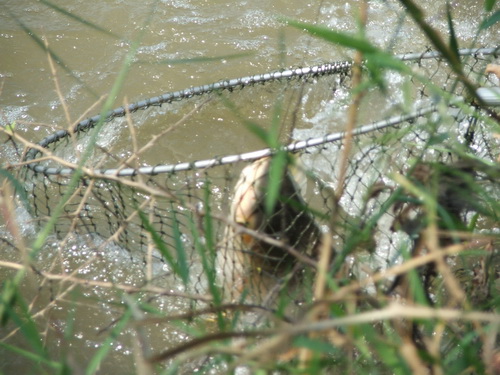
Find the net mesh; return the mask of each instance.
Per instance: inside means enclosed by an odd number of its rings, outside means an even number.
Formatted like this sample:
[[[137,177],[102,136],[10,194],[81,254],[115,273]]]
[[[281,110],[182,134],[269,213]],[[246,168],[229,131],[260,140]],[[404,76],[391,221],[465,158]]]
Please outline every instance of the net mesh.
[[[101,118],[96,116],[81,122],[71,131],[62,130],[46,138],[28,153],[25,181],[31,195],[35,216],[41,224],[48,219],[65,194],[71,194],[53,228],[59,243],[72,244],[100,257],[93,258],[97,262],[110,252],[117,262],[118,253],[125,270],[129,267],[141,275],[134,275],[134,285],[161,286],[161,295],[187,301],[220,302],[246,301],[270,308],[278,295],[298,306],[310,297],[310,291],[296,285],[308,285],[320,248],[325,245],[325,232],[330,234],[336,258],[344,260],[359,250],[368,250],[372,270],[394,264],[412,239],[407,222],[401,224],[401,208],[392,199],[398,186],[393,175],[409,175],[416,165],[435,163],[457,165],[465,152],[487,160],[498,160],[498,140],[491,131],[489,113],[478,110],[439,54],[429,52],[424,54],[400,56],[416,75],[410,76],[394,72],[386,73],[385,84],[371,87],[364,96],[359,115],[362,126],[356,128],[343,186],[337,185],[341,175],[345,125],[351,90],[350,63],[338,63],[309,68],[300,68],[221,82],[163,95],[120,108],[107,114],[97,144],[74,188],[68,193],[75,166]],[[249,147],[245,152],[236,152],[215,144],[213,148],[192,151],[190,162],[158,165],[158,150],[162,149],[167,159],[174,160],[180,150],[163,150],[169,130],[159,127],[166,116],[169,123],[202,120],[208,110],[236,118],[255,134],[254,123],[263,118],[270,124],[275,117],[281,126],[282,149]],[[461,51],[464,69],[468,78],[479,85],[493,86],[492,77],[484,74],[485,65],[496,60],[495,49]],[[135,131],[153,132],[155,136],[147,145],[136,145]],[[231,143],[231,128],[217,133],[219,143]],[[492,195],[498,196],[498,187],[486,179]],[[138,130],[128,127],[129,122],[142,124]],[[270,125],[261,129],[268,134],[274,130]],[[281,114],[276,116],[276,102],[280,102]],[[210,155],[228,153],[215,159]],[[37,159],[42,152],[48,157]]]

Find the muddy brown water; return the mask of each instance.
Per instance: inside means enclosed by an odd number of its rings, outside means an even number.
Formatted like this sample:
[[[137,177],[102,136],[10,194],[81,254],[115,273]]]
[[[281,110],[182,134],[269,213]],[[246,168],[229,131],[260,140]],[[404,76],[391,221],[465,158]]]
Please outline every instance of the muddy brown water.
[[[351,59],[351,52],[310,37],[303,32],[286,26],[279,17],[289,18],[326,25],[340,31],[355,32],[360,1],[164,0],[160,1],[110,0],[95,2],[68,0],[57,1],[58,6],[113,33],[119,37],[107,35],[58,12],[42,2],[25,0],[2,0],[0,17],[0,125],[16,122],[16,130],[28,140],[35,142],[83,117],[98,113],[102,99],[111,89],[133,40],[142,35],[135,59],[114,106],[193,86],[290,67]],[[26,301],[33,301],[36,312],[46,308],[38,318],[41,334],[54,357],[66,357],[71,368],[84,368],[106,337],[97,331],[108,326],[118,311],[113,305],[121,302],[119,294],[109,294],[104,290],[75,287],[66,289],[59,285],[44,284],[39,290],[38,279],[33,276],[22,285]],[[154,150],[147,155],[149,165],[173,163],[257,149],[264,145],[225,105],[211,103],[159,142],[161,152]],[[60,266],[53,273],[68,273],[74,270],[96,280],[134,284],[134,276],[143,272],[139,264],[130,265],[119,249],[111,249],[106,257],[87,265],[87,256],[93,256],[83,240],[77,239],[62,249],[52,237],[41,257],[41,264]],[[367,34],[375,44],[398,53],[427,50],[429,44],[395,1],[370,2]],[[272,115],[274,91],[253,86],[247,92],[229,97],[236,102],[243,114],[265,125]],[[463,48],[471,45],[482,15],[482,1],[459,1],[453,9],[457,36]],[[134,373],[133,334],[126,330],[113,345],[98,373]],[[150,114],[136,116],[138,142],[147,142],[152,135],[182,118],[181,104],[174,104]],[[152,348],[165,348],[185,335],[180,327],[164,325],[144,331]],[[324,125],[319,114],[305,111],[295,126],[311,136],[336,130],[335,125]],[[29,361],[0,348],[0,369],[4,372],[32,373],[33,366]],[[426,1],[421,2],[433,25],[446,31],[446,12],[442,2]],[[0,159],[4,165],[19,161],[18,150],[0,134]],[[0,339],[10,344],[27,347],[21,335],[8,326],[0,328]],[[17,209],[22,235],[29,241],[36,231],[27,214]],[[49,46],[72,74],[58,65],[52,72],[47,55],[35,40]],[[128,155],[130,142],[111,133],[102,142],[113,141],[115,148]],[[498,45],[498,28],[479,36],[476,45]],[[0,243],[0,260],[18,262],[20,257],[11,248]],[[0,281],[12,275],[13,270],[0,266]],[[5,239],[12,239],[2,217],[0,233]],[[176,306],[158,303],[157,308],[175,312]],[[50,302],[54,295],[61,295],[57,302]],[[204,97],[195,101],[204,106]]]

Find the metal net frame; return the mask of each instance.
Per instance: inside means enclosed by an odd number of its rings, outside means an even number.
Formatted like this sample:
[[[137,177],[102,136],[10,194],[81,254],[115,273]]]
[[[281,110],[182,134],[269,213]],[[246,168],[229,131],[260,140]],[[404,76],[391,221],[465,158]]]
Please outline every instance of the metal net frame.
[[[408,76],[392,80],[391,87],[371,87],[365,106],[372,106],[366,125],[356,127],[341,196],[336,193],[345,136],[343,130],[309,138],[307,130],[295,129],[293,141],[280,148],[268,148],[214,158],[164,165],[136,166],[104,147],[96,147],[53,229],[58,241],[73,242],[93,254],[104,254],[117,244],[123,256],[143,272],[136,285],[159,286],[156,295],[190,302],[184,308],[193,306],[192,301],[205,303],[242,302],[257,304],[266,309],[274,307],[278,295],[296,307],[311,299],[311,294],[296,285],[310,285],[319,247],[324,245],[323,234],[330,233],[337,259],[345,259],[360,250],[369,256],[372,269],[389,266],[400,260],[402,250],[413,240],[400,221],[393,197],[398,185],[390,176],[396,174],[407,175],[418,163],[437,163],[453,165],[461,161],[459,155],[468,152],[487,160],[498,160],[499,141],[491,134],[489,113],[476,107],[437,52],[398,56],[414,70],[429,78],[424,82]],[[75,145],[84,144],[96,124],[104,120],[103,131],[121,117],[134,119],[134,112],[170,105],[178,101],[189,107],[189,102],[205,96],[234,98],[250,88],[257,91],[273,86],[294,92],[303,84],[313,88],[321,84],[326,85],[326,102],[344,117],[350,86],[351,62],[341,62],[304,68],[297,68],[224,81],[166,94],[121,107],[103,116],[95,116],[82,121],[71,130],[61,130],[45,138],[27,152],[24,177],[36,218],[43,224],[66,191],[78,161]],[[497,48],[460,50],[466,77],[484,87],[494,85],[484,73],[485,66],[497,58]],[[270,184],[277,186],[274,199],[265,198]],[[498,195],[498,186],[485,179],[491,186],[490,193]],[[246,211],[242,206],[249,198],[253,206]],[[410,102],[405,104],[400,98],[409,94]],[[36,159],[49,149],[48,157]]]

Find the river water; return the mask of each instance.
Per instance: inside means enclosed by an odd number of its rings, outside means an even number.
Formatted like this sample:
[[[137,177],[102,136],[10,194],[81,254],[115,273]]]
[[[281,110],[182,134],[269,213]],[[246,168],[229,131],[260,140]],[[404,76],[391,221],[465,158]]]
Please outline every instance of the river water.
[[[129,72],[114,106],[193,86],[290,67],[352,59],[352,52],[313,38],[303,32],[284,25],[283,17],[324,25],[340,31],[355,32],[361,1],[205,0],[164,0],[160,1],[106,0],[97,2],[69,0],[57,1],[57,6],[112,33],[108,35],[64,14],[41,1],[2,0],[0,7],[0,125],[16,123],[16,131],[30,141],[36,142],[58,129],[64,129],[84,117],[99,113],[102,97],[110,91],[133,41],[141,40]],[[159,142],[161,153],[156,149],[147,154],[147,165],[174,163],[258,149],[264,145],[227,107],[219,103],[188,119],[169,134],[168,138]],[[54,352],[72,352],[68,357],[74,367],[86,364],[103,339],[95,330],[106,326],[114,313],[108,304],[103,311],[95,301],[97,294],[83,292],[83,300],[76,289],[68,292],[61,302],[47,310],[44,317],[47,330],[43,335]],[[369,4],[367,34],[374,44],[395,53],[424,52],[430,45],[396,1],[374,1]],[[119,248],[97,263],[103,268],[97,270],[84,267],[86,247],[78,243],[68,244],[67,253],[76,255],[65,263],[70,271],[76,265],[96,279],[133,284],[133,274],[142,272],[139,266],[122,267]],[[483,13],[481,0],[461,0],[452,6],[456,35],[462,47],[471,47]],[[138,143],[145,143],[157,132],[181,119],[186,114],[174,104],[155,113],[136,117]],[[247,93],[233,96],[243,115],[265,124],[270,121],[273,105],[268,99],[255,98],[260,95],[273,96],[274,92],[262,92],[256,86]],[[129,373],[133,362],[132,346],[126,337],[112,349],[100,372]],[[307,133],[308,137],[341,129],[323,121],[321,114],[301,117],[296,124],[297,132],[315,129],[316,133]],[[443,31],[447,29],[445,2],[425,0],[420,2],[432,24]],[[26,298],[30,301],[36,295],[38,307],[51,305],[48,301],[54,292],[49,284],[39,293],[36,283],[25,284]],[[148,333],[153,347],[167,346],[170,338],[184,334],[170,327]],[[0,156],[3,166],[19,161],[19,151],[1,134]],[[4,372],[32,368],[23,360],[2,350],[0,356],[6,358],[0,367]],[[120,156],[130,156],[129,142],[113,133],[102,136],[101,143],[114,142]],[[498,27],[478,36],[475,46],[499,45]],[[28,239],[36,231],[29,218],[19,207],[22,234]],[[52,71],[43,44],[49,47],[62,63]],[[17,260],[11,248],[0,245],[0,260]],[[77,315],[70,339],[64,336],[69,324],[68,310]],[[11,238],[1,217],[1,236]],[[11,274],[11,270],[0,268],[0,280]],[[7,342],[23,345],[22,339],[14,337]],[[1,327],[1,340],[12,332]],[[51,264],[53,254],[47,254],[47,264]],[[161,306],[175,312],[175,306]],[[54,253],[62,251],[54,243]],[[363,114],[370,119],[371,110]],[[196,102],[203,106],[203,98]]]

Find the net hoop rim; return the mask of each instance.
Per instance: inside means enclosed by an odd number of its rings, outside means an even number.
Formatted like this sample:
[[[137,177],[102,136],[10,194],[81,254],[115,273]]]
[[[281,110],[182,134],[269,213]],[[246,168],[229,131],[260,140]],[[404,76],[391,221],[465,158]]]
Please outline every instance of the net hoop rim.
[[[341,140],[345,137],[346,132],[342,131],[328,134],[322,137],[317,137],[291,143],[280,149],[265,148],[245,153],[227,155],[216,158],[198,160],[190,162],[133,168],[94,169],[92,172],[92,177],[130,177],[138,175],[154,175],[172,173],[193,170],[200,170],[240,162],[249,162],[284,151],[293,153],[312,147],[319,147],[326,144]],[[359,127],[353,131],[353,136],[357,136],[390,127],[394,127],[402,122],[411,121],[423,116],[437,111],[439,106],[437,104],[421,108],[411,113],[404,115],[400,115]],[[67,167],[66,168],[50,167],[35,165],[31,169],[37,173],[48,175],[70,175],[75,172],[75,169]],[[459,97],[455,97],[453,103],[463,102],[463,98]]]
[[[315,77],[325,75],[347,73],[354,63],[350,61],[342,61],[299,68],[294,68],[226,80],[167,93],[129,104],[126,109],[122,106],[108,112],[104,117],[104,122],[108,122],[117,117],[123,117],[128,112],[132,113],[153,106],[157,106],[214,92],[241,88],[258,83],[263,83],[283,79],[290,79],[309,76]],[[250,161],[274,154],[279,150],[265,148],[260,150],[189,162],[134,168],[120,168],[94,169],[96,175],[120,177],[121,176],[152,175],[207,168],[244,161]],[[423,115],[436,111],[436,106],[432,105],[405,115],[400,115],[359,127],[353,132],[354,136],[396,125],[404,121],[409,121]],[[36,148],[28,148],[23,161],[29,162],[24,166],[36,173],[47,175],[71,175],[76,170],[68,167],[56,167],[42,166],[38,162],[28,163],[33,160],[42,152]],[[294,142],[281,149],[290,152],[296,152],[310,147],[314,147],[340,140],[345,136],[345,132],[328,133],[324,136]],[[485,55],[498,57],[500,53],[500,46],[484,48],[462,49],[458,50],[459,56],[470,56]],[[442,54],[437,51],[428,51],[421,53],[413,53],[401,54],[394,57],[403,61],[411,61],[423,59],[439,58]],[[42,139],[37,145],[46,149],[51,144],[70,136],[71,132],[67,130],[60,130]],[[95,115],[81,121],[73,127],[72,132],[77,133],[93,127],[101,120],[101,115]]]

